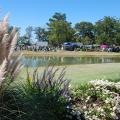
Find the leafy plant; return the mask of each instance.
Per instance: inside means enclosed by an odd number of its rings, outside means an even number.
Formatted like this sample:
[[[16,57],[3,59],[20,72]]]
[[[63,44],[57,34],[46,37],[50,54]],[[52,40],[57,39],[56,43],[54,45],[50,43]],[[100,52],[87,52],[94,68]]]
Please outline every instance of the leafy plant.
[[[65,113],[67,104],[69,101],[70,96],[69,81],[63,78],[65,73],[64,68],[58,77],[55,76],[58,71],[58,69],[53,70],[53,66],[52,68],[46,68],[44,71],[43,75],[41,77],[38,73],[36,68],[31,78],[29,73],[27,73],[27,80],[26,84],[23,85],[21,91],[22,91],[21,98],[23,99],[21,99],[23,106],[23,110],[26,114],[23,118],[29,119],[33,120],[33,119],[37,120],[38,119],[42,119],[47,120],[48,118],[52,120],[59,120],[63,118]]]
[[[40,75],[37,69],[34,72],[32,76],[31,77],[28,71],[27,74],[26,84],[23,84],[19,91],[21,96],[19,97],[19,101],[21,101],[22,107],[21,107],[23,112],[26,113],[22,116],[22,120],[24,119],[27,120],[36,120],[40,119],[44,120],[48,120],[49,117],[49,120],[64,120],[62,119],[69,120],[71,117],[73,120],[78,120],[77,117],[77,115],[75,116],[70,112],[74,111],[70,108],[71,106],[71,91],[69,85],[70,85],[69,83],[70,81],[65,79],[64,77],[65,73],[65,67],[59,74],[59,69],[55,69],[54,67],[47,67],[44,71],[42,75]],[[79,119],[82,116],[80,112],[79,113]],[[72,118],[76,118],[77,119],[74,119]],[[69,115],[70,117],[70,118],[68,117]]]

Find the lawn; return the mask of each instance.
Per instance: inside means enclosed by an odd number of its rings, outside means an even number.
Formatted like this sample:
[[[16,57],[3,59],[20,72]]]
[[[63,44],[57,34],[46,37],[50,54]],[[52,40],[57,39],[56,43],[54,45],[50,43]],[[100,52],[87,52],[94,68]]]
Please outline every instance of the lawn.
[[[120,79],[120,63],[108,63],[106,64],[90,64],[74,65],[65,66],[68,67],[66,69],[66,73],[65,78],[69,79],[71,80],[71,84],[75,86],[80,84],[85,83],[91,80],[100,79],[111,79],[115,80]],[[19,76],[22,78],[24,78],[26,73],[26,68],[23,68]],[[45,68],[41,67],[38,69],[42,74],[42,72],[44,69]],[[29,68],[29,69],[30,74],[33,70],[33,68]],[[64,67],[64,66],[60,66],[57,68],[61,68],[60,69]]]
[[[64,51],[60,50],[62,51],[53,52],[49,51],[49,52],[40,51],[36,52],[32,51],[27,51],[15,52],[14,55],[16,55],[20,53],[21,53],[25,56],[60,56],[64,57],[68,56],[71,57],[72,55],[72,57],[87,56],[105,56],[103,57],[108,56],[106,57],[110,56],[115,57],[120,57],[120,53],[110,52],[91,52],[77,51]]]

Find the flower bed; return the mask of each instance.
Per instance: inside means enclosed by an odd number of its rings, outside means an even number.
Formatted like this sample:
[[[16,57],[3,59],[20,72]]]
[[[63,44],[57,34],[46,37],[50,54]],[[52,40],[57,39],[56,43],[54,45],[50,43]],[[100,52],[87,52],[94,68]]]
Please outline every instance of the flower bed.
[[[73,103],[74,101],[74,107],[78,109],[79,110],[84,112],[84,117],[85,115],[86,120],[116,120],[120,119],[120,82],[111,82],[107,80],[92,80],[94,81],[90,81],[89,84],[85,85],[82,86],[82,85],[78,88],[74,90],[73,97],[74,95]]]

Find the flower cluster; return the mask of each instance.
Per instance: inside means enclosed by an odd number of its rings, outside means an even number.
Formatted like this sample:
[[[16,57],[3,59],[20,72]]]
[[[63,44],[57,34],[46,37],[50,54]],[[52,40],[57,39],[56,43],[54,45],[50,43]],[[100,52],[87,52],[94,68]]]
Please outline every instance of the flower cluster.
[[[94,81],[90,81],[86,88],[82,87],[81,87],[75,91],[75,95],[74,101],[75,99],[75,106],[80,109],[80,110],[84,112],[84,115],[87,120],[119,120],[120,118],[120,82],[111,82],[107,80],[92,80]]]

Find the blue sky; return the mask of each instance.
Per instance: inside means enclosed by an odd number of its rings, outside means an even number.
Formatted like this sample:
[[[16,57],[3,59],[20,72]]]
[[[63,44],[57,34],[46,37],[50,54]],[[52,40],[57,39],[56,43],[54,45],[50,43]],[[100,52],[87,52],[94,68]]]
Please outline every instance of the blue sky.
[[[30,25],[33,26],[39,26],[46,27],[46,22],[48,22],[49,18],[56,12],[66,13],[67,17],[67,20],[73,23],[73,25],[77,22],[84,21],[95,22],[100,19],[101,19],[105,16],[113,16],[119,18],[120,18],[120,0],[0,0],[0,20],[6,13],[10,12],[10,24],[13,25],[20,27],[23,34],[25,28]]]

